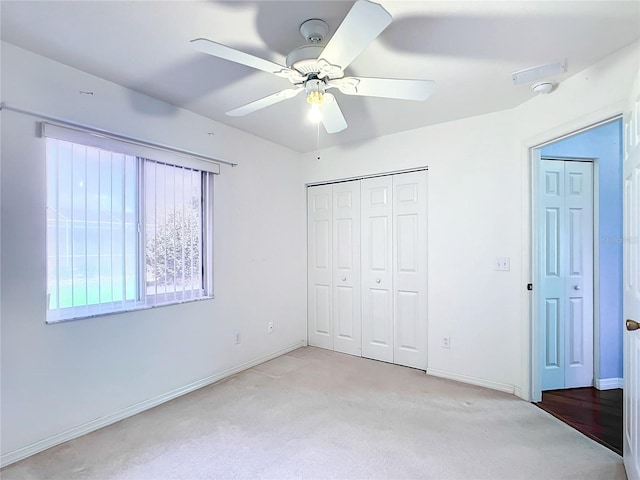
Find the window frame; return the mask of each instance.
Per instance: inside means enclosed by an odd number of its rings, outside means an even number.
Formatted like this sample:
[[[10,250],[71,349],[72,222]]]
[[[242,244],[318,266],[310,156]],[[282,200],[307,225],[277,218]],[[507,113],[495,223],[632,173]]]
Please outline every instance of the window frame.
[[[214,175],[219,174],[219,164],[195,158],[189,155],[179,156],[173,153],[121,141],[93,133],[42,122],[41,135],[43,137],[108,151],[119,154],[136,156],[136,220],[137,224],[136,247],[136,300],[123,299],[119,301],[50,309],[49,274],[49,262],[47,259],[47,288],[46,323],[51,324],[117,314],[210,299],[214,298],[213,245],[214,213]],[[144,225],[145,219],[145,187],[144,168],[147,161],[159,163],[174,167],[196,170],[200,177],[200,211],[201,287],[195,295],[190,293],[181,299],[176,292],[159,295],[148,295],[146,283],[146,238]],[[47,169],[46,191],[49,191],[49,163],[48,152],[44,152]],[[49,258],[49,226],[45,230],[45,248]],[[48,225],[48,215],[44,223]]]

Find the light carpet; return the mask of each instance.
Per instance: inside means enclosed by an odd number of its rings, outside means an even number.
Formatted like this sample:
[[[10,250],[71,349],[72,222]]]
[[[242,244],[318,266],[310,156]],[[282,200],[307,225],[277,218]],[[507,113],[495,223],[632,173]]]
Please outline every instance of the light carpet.
[[[424,372],[311,347],[305,347],[120,422],[8,466],[0,472],[2,479],[112,479],[117,480],[270,478],[279,479],[626,479],[621,458],[533,405],[508,394],[427,376]]]

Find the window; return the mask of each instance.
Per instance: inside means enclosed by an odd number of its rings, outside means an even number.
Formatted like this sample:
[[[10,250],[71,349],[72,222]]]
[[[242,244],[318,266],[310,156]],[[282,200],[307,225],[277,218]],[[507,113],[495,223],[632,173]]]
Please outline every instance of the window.
[[[114,142],[110,149],[49,137],[46,144],[47,180],[47,254],[48,322],[53,322],[209,297],[212,292],[211,258],[212,204],[213,177],[212,172],[120,152],[129,149]]]

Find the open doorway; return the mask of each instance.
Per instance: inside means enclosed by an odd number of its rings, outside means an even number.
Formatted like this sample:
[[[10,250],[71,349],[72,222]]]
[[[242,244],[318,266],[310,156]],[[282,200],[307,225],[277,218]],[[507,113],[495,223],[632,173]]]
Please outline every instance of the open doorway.
[[[532,351],[533,355],[533,400],[537,401],[554,398],[565,407],[560,417],[573,416],[569,424],[595,424],[594,430],[605,430],[609,441],[620,437],[620,449],[622,440],[623,343],[620,325],[623,304],[622,287],[623,224],[622,211],[622,120],[616,118],[532,148],[532,183],[534,219],[532,231],[534,286]],[[593,248],[586,256],[592,263],[592,285],[586,286],[593,298],[589,300],[593,315],[582,316],[583,321],[558,317],[555,324],[549,309],[556,302],[575,303],[583,284],[570,275],[561,282],[566,288],[564,300],[557,294],[549,295],[545,271],[549,266],[542,244],[549,240],[541,237],[546,234],[544,203],[540,201],[542,191],[550,185],[543,185],[551,176],[542,174],[551,158],[560,165],[571,162],[591,162],[593,174],[593,219],[592,245],[587,242],[577,248]],[[572,360],[577,368],[586,364],[589,375],[579,385],[571,383]],[[560,242],[573,242],[573,232],[554,236]],[[582,335],[589,335],[592,329],[592,338],[584,342],[584,347],[576,348]],[[603,401],[611,408],[609,415],[602,415]],[[571,403],[592,406],[579,412],[577,407],[571,407]],[[572,386],[583,386],[580,390],[568,391]],[[567,334],[552,336],[564,328]],[[558,256],[559,276],[563,267]],[[550,380],[546,372],[555,369]],[[566,247],[565,254],[571,255],[570,248]],[[564,167],[555,169],[564,173]],[[569,312],[572,306],[568,305],[565,311]]]

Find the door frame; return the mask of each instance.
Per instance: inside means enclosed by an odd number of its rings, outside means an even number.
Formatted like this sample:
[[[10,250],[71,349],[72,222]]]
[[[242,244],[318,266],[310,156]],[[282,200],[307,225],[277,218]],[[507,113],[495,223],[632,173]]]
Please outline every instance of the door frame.
[[[529,247],[528,265],[523,270],[527,276],[527,283],[533,282],[533,290],[528,293],[528,320],[524,337],[528,339],[527,345],[523,345],[523,350],[528,357],[523,363],[528,366],[526,373],[528,392],[524,391],[520,396],[534,402],[538,402],[542,400],[540,357],[542,351],[539,338],[540,330],[536,321],[537,311],[538,289],[536,289],[538,256],[534,221],[535,217],[535,203],[537,168],[541,158],[562,160],[585,161],[593,161],[593,219],[594,223],[593,262],[593,309],[594,333],[593,337],[594,373],[594,384],[599,375],[599,360],[600,356],[599,341],[599,241],[599,160],[595,158],[582,158],[550,156],[541,157],[541,148],[622,118],[621,108],[615,110],[579,121],[568,127],[560,127],[527,142],[526,146],[528,166],[526,176],[526,186],[528,191],[525,206],[527,213],[528,223],[523,234]]]

